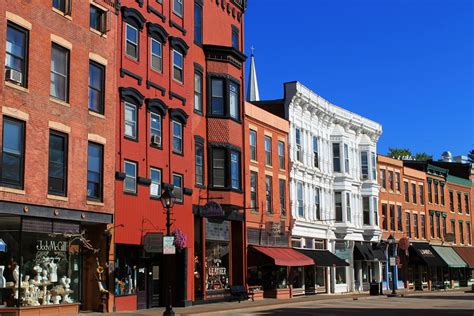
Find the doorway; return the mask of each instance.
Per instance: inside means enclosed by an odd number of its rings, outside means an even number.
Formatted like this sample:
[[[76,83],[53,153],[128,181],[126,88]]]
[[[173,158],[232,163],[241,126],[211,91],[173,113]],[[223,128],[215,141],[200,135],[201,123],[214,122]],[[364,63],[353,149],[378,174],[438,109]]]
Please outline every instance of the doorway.
[[[160,289],[161,288],[160,281],[160,266],[157,264],[153,264],[149,266],[148,277],[148,308],[160,307]]]

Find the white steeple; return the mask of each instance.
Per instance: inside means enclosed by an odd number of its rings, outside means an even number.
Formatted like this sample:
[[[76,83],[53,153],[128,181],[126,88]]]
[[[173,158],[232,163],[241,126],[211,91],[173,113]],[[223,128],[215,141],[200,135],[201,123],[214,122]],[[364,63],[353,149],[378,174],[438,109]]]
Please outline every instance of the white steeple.
[[[251,48],[252,51],[251,56],[251,60],[249,73],[249,77],[247,91],[247,101],[251,102],[252,101],[258,101],[260,100],[259,96],[259,92],[257,78],[255,64],[253,51],[254,51],[253,45]]]

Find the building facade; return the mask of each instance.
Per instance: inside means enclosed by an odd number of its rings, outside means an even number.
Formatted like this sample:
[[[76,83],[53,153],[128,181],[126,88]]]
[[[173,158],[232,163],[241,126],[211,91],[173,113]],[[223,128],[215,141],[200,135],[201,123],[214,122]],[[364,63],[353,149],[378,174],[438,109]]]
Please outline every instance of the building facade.
[[[224,298],[231,284],[244,284],[244,188],[242,163],[243,157],[243,63],[246,57],[242,54],[243,42],[243,15],[246,2],[238,1],[136,1],[122,1],[119,14],[117,49],[118,85],[116,151],[116,208],[115,235],[116,249],[114,294],[116,311],[164,306],[171,298],[173,306],[186,306],[193,302]],[[171,234],[184,237],[186,242],[180,244],[175,255],[164,255],[162,246],[166,228],[166,216],[159,197],[166,188],[171,188],[176,201],[171,211]]]
[[[39,309],[34,313],[63,314],[74,313],[77,309],[96,310],[103,307],[100,292],[110,280],[107,271],[114,206],[115,110],[116,95],[115,44],[116,11],[112,1],[35,1],[6,1],[0,8],[1,21],[0,50],[4,61],[2,71],[4,78],[0,87],[1,124],[0,219],[0,239],[3,246],[0,252],[0,266],[6,282],[0,290],[0,312],[16,312],[17,308]],[[106,269],[99,277],[96,272],[98,266]]]
[[[290,207],[294,222],[292,226],[292,247],[303,249],[327,249],[350,264],[350,268],[343,264],[337,267],[321,267],[315,271],[314,282],[311,277],[305,283],[304,270],[293,282],[293,288],[308,288],[315,287],[317,291],[336,292],[346,292],[361,289],[368,286],[369,278],[380,279],[381,267],[373,258],[354,257],[358,248],[365,249],[378,242],[380,238],[377,213],[377,203],[379,188],[376,179],[376,143],[381,132],[381,125],[336,106],[325,100],[298,82],[285,83],[285,99],[281,101],[281,107],[275,107],[271,101],[256,103],[261,107],[285,117],[290,123],[289,140],[290,184]]]

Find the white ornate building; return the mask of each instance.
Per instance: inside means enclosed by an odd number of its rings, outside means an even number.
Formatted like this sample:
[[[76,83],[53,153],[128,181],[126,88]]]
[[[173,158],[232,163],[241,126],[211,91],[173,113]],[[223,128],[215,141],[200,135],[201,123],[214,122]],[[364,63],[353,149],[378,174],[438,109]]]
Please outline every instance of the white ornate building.
[[[365,289],[370,279],[380,281],[381,268],[379,263],[375,261],[367,262],[355,261],[353,256],[355,244],[372,245],[367,242],[378,242],[381,236],[377,213],[377,199],[379,191],[376,176],[376,144],[382,130],[381,125],[363,117],[334,105],[319,96],[299,82],[290,82],[285,84],[284,114],[290,123],[290,180],[291,210],[294,221],[292,232],[292,247],[311,249],[326,248],[351,264],[349,267],[316,268],[316,286],[331,292],[345,292]],[[305,273],[310,273],[302,268],[301,282],[295,286],[309,287]]]

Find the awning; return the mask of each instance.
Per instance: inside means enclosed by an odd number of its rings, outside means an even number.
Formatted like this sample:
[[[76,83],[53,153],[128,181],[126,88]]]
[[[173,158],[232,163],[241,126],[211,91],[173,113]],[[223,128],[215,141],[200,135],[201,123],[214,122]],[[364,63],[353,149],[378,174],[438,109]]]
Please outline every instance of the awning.
[[[420,242],[412,242],[411,247],[416,253],[426,264],[427,265],[431,267],[446,267],[447,265],[446,263],[436,252],[428,243]]]
[[[436,246],[432,245],[433,248],[438,254],[447,264],[450,268],[463,268],[467,267],[467,265],[462,259],[454,250],[454,249],[450,247]]]
[[[5,242],[1,239],[0,240],[0,252],[6,252],[7,250],[7,246]]]
[[[281,247],[271,247],[255,246],[251,246],[251,248],[261,254],[265,255],[274,265],[279,266],[304,266],[313,265],[314,263],[313,259],[291,248]]]
[[[313,259],[314,263],[313,264],[317,266],[326,267],[334,267],[349,266],[349,263],[332,253],[328,250],[318,250],[300,249],[296,249],[301,253]]]
[[[453,247],[453,248],[458,255],[467,263],[468,267],[474,269],[474,247]]]
[[[373,254],[375,259],[379,261],[387,261],[385,254],[383,249],[372,249]]]

